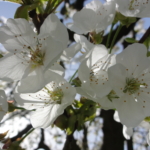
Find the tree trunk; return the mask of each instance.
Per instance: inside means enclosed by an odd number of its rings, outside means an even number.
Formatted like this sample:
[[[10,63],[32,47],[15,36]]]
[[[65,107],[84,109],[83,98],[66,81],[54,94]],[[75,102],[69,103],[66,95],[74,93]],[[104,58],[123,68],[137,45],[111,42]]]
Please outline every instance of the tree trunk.
[[[102,128],[104,136],[103,139],[103,144],[101,150],[124,150],[124,139],[122,131],[123,127],[121,123],[116,122],[113,118],[114,112],[113,110],[107,110],[109,111],[103,110],[101,112],[101,117],[102,117],[104,122],[103,124],[103,128]]]

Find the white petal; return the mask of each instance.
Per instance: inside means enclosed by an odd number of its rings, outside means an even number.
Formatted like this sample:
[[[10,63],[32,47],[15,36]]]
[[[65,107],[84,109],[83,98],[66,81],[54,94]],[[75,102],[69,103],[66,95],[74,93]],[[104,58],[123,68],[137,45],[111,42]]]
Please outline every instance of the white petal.
[[[136,43],[134,44],[133,44],[129,46],[121,53],[116,56],[116,62],[119,63],[120,63],[126,67],[127,70],[128,68],[128,73],[129,75],[128,74],[129,78],[133,72],[134,77],[136,77],[141,73],[142,73],[143,70],[148,68],[150,63],[150,62],[146,56],[147,52],[147,50],[145,46],[142,44]],[[142,63],[141,61],[142,59]]]
[[[80,95],[92,100],[93,100],[92,94],[91,96],[90,93],[86,91],[84,91],[86,90],[81,87],[76,87],[76,90],[79,95],[80,93]]]
[[[2,90],[0,90],[0,104],[5,113],[7,112],[8,108],[7,98],[5,92]]]
[[[43,70],[37,68],[35,71],[35,75],[31,75],[23,79],[18,83],[17,87],[17,91],[20,93],[33,93],[38,91],[44,87],[45,83],[44,80],[45,82],[44,77]]]
[[[58,104],[53,104],[55,105],[46,106],[48,107],[41,108],[32,113],[30,118],[32,126],[35,128],[46,128],[53,124],[55,120],[56,120],[58,116],[62,114],[64,111],[64,107]]]
[[[97,17],[94,11],[90,9],[85,9],[87,8],[83,9],[80,11],[76,13],[75,14],[73,17],[74,23],[72,24],[68,24],[67,27],[71,30],[77,33],[78,34],[86,34],[86,33],[94,31],[94,30],[96,26],[97,21]]]
[[[1,121],[6,113],[7,112],[1,111],[0,112],[0,121]]]
[[[11,37],[2,31],[0,31],[0,43],[3,43]]]
[[[103,5],[99,0],[94,0],[92,1],[85,6],[85,8],[87,8],[91,9],[96,12],[100,9],[99,8]]]
[[[91,54],[89,58],[90,64],[90,66],[92,66],[99,60],[104,57],[108,54],[108,51],[104,45],[100,44],[101,45],[95,45],[92,50]]]
[[[0,90],[0,122],[2,120],[3,116],[7,113],[8,109],[7,97],[6,96],[5,92],[2,90]]]
[[[67,29],[66,28],[60,21],[55,14],[50,14],[45,20],[40,29],[39,39],[40,38],[47,37],[51,36],[52,37],[56,40],[62,43],[63,45],[62,49],[63,48],[64,50],[67,46],[69,40],[68,35]]]
[[[75,44],[71,46],[64,50],[62,55],[61,58],[63,60],[67,62],[69,62],[81,49],[81,45],[79,44]]]
[[[106,29],[106,27],[112,23],[114,19],[116,11],[115,6],[116,5],[114,1],[110,1],[110,2],[103,3],[105,4],[99,8],[98,13],[99,15],[100,13],[98,21],[96,28],[96,33],[98,33]]]
[[[88,81],[90,76],[90,70],[87,65],[87,59],[86,59],[83,61],[82,62],[78,70],[78,74],[81,81],[81,82],[86,81]]]
[[[8,19],[7,22],[6,27],[1,27],[0,30],[4,32],[9,35],[13,36],[14,40],[15,39],[23,45],[31,45],[36,42],[36,38],[33,37],[36,37],[36,34],[35,34],[30,26],[30,25],[27,20],[20,18],[18,19]]]
[[[97,101],[103,109],[107,110],[110,109],[114,109],[115,108],[113,103],[106,97],[106,96],[102,98],[97,100]]]
[[[6,54],[3,58],[0,59],[0,78],[4,80],[9,81],[16,80],[16,81],[21,79],[23,76],[28,66],[24,64],[23,60],[16,56],[16,55],[9,53],[10,54]]]
[[[149,116],[150,114],[150,108],[149,110],[150,106],[150,89],[148,88],[144,89],[146,88],[139,88],[141,89],[137,92],[136,96],[137,100],[141,102],[141,110],[143,110],[145,117]],[[141,94],[138,94],[139,93]]]
[[[63,83],[63,85],[61,87],[64,94],[63,99],[62,97],[61,103],[67,107],[68,106],[72,104],[74,100],[76,93],[76,89],[69,84],[69,83],[64,80]]]
[[[62,43],[59,42],[50,37],[46,39],[46,45],[47,43],[45,50],[45,58],[44,63],[45,71],[51,67],[54,63],[55,62],[58,60],[61,55],[63,51],[63,47]]]
[[[125,95],[120,98],[113,101],[114,105],[117,110],[119,114],[119,116],[121,123],[127,126],[128,127],[133,127],[138,126],[141,121],[145,118],[143,110],[141,108],[141,103],[139,100],[138,102],[136,101],[135,100],[132,96],[131,94],[131,96],[126,94],[127,95]]]
[[[58,63],[57,62],[55,63],[54,64],[52,67],[51,66],[49,70],[51,70],[51,71],[64,77],[65,73],[65,69]]]
[[[75,34],[74,33],[74,38],[76,42],[81,44],[82,48],[87,52],[88,52],[95,46],[85,38],[86,37],[81,35]]]
[[[28,93],[24,94],[14,93],[15,100],[17,103],[19,105],[23,107],[28,110],[38,109],[44,107],[46,102],[50,101],[49,100],[49,97],[45,92],[41,91],[34,93]]]
[[[149,1],[137,0],[139,1],[133,1],[133,4],[132,1],[126,0],[127,1],[123,0],[115,0],[118,5],[118,9],[123,15],[131,17],[138,17],[142,18],[145,17],[149,17],[150,15],[149,11],[150,3]],[[131,6],[131,10],[130,8]]]
[[[120,96],[124,95],[123,91],[126,84],[126,80],[127,74],[126,68],[122,65],[121,64],[117,64],[113,66],[108,69],[108,76],[111,87],[112,87],[119,97],[122,97]]]
[[[149,131],[146,137],[147,142],[150,147],[150,131]]]
[[[115,111],[114,116],[113,117],[116,122],[120,122],[120,117],[119,119],[118,111]]]
[[[133,134],[133,128],[131,127],[126,127],[124,124],[123,129],[123,134],[126,139],[129,140],[130,138]]]

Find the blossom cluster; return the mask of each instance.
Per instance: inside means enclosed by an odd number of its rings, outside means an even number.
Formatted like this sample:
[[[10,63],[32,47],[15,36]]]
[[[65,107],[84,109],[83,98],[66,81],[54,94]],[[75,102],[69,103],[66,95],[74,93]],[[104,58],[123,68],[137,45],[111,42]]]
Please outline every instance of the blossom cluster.
[[[80,11],[75,13],[73,17],[73,22],[67,24],[66,27],[63,25],[55,14],[50,14],[41,25],[39,34],[31,28],[27,20],[23,19],[8,19],[6,25],[0,27],[0,42],[8,52],[7,54],[0,58],[0,79],[8,82],[17,81],[18,83],[14,91],[15,100],[19,106],[31,111],[31,123],[34,128],[46,128],[55,123],[56,118],[61,115],[67,107],[73,104],[75,96],[78,93],[85,99],[94,101],[96,106],[97,104],[103,109],[115,109],[118,113],[121,123],[128,127],[132,128],[138,125],[143,120],[150,115],[150,60],[147,56],[147,47],[143,44],[135,43],[130,45],[119,54],[114,52],[111,47],[100,44],[104,33],[105,29],[114,22],[117,13],[121,14],[125,17],[150,17],[150,13],[149,9],[150,5],[150,0],[109,0],[103,4],[98,0],[94,0],[89,3]],[[82,53],[78,70],[78,80],[80,80],[80,84],[73,86],[69,82],[64,79],[65,70],[60,64],[60,60],[70,62],[71,60],[78,52]],[[0,120],[8,110],[8,108],[4,91],[0,91]],[[74,39],[77,43],[67,48],[69,41],[67,28],[71,30],[75,32]],[[89,40],[81,34],[88,34],[90,40]]]

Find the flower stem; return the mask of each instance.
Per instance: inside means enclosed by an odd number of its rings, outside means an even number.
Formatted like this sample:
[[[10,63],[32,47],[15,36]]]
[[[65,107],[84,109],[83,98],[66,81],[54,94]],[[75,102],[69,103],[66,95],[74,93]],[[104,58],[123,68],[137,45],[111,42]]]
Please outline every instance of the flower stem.
[[[19,144],[32,132],[34,131],[34,127],[33,129],[29,130],[26,134],[19,142]]]
[[[69,81],[70,84],[71,82],[77,73],[78,71],[77,69],[76,71],[73,75]]]
[[[111,26],[110,32],[109,32],[106,45],[107,49],[109,47],[110,39],[114,25],[116,24],[114,22]]]
[[[111,43],[109,54],[110,53],[112,52],[112,49],[114,46],[115,41],[118,35],[118,34],[123,26],[124,25],[119,24],[121,25],[118,27],[113,39]]]

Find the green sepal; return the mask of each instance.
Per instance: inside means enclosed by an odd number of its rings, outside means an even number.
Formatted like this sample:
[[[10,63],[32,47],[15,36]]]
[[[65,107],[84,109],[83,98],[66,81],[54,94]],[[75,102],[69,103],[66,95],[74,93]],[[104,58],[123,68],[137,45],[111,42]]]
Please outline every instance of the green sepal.
[[[99,33],[94,32],[90,33],[90,35],[91,39],[94,44],[98,44],[102,43],[103,39],[103,37],[104,31],[103,31]]]
[[[68,126],[66,130],[67,135],[69,135],[73,133],[74,132],[77,119],[78,118],[74,115],[73,114],[70,118],[69,116],[68,122]]]
[[[127,27],[131,26],[129,25],[131,24],[135,22],[136,22],[136,18],[134,17],[127,17],[118,12],[117,12],[113,23],[117,23],[119,20],[121,24],[126,26]]]
[[[74,79],[73,79],[71,83],[71,85],[74,85],[76,87],[81,87],[81,83],[82,84],[80,79],[78,77]]]
[[[149,116],[145,118],[144,121],[149,122],[150,124],[150,116]]]
[[[129,43],[137,43],[138,41],[133,38],[126,38],[125,41]]]
[[[147,50],[150,46],[150,36],[146,37],[148,38],[142,43],[147,47]]]
[[[23,18],[27,20],[29,20],[29,16],[28,12],[44,4],[40,3],[42,2],[37,2],[31,5],[23,5],[17,8],[16,12],[15,13],[14,18]]]
[[[23,18],[27,20],[29,20],[28,10],[28,6],[27,5],[23,5],[23,6],[18,7],[15,13],[14,18]]]
[[[0,58],[4,57],[2,56],[4,55],[0,54]]]
[[[55,120],[54,124],[62,130],[66,129],[68,124],[68,118],[63,114],[61,115]]]
[[[14,141],[16,142],[11,143],[8,149],[6,150],[26,150],[22,148],[21,149],[20,143],[18,141]]]

